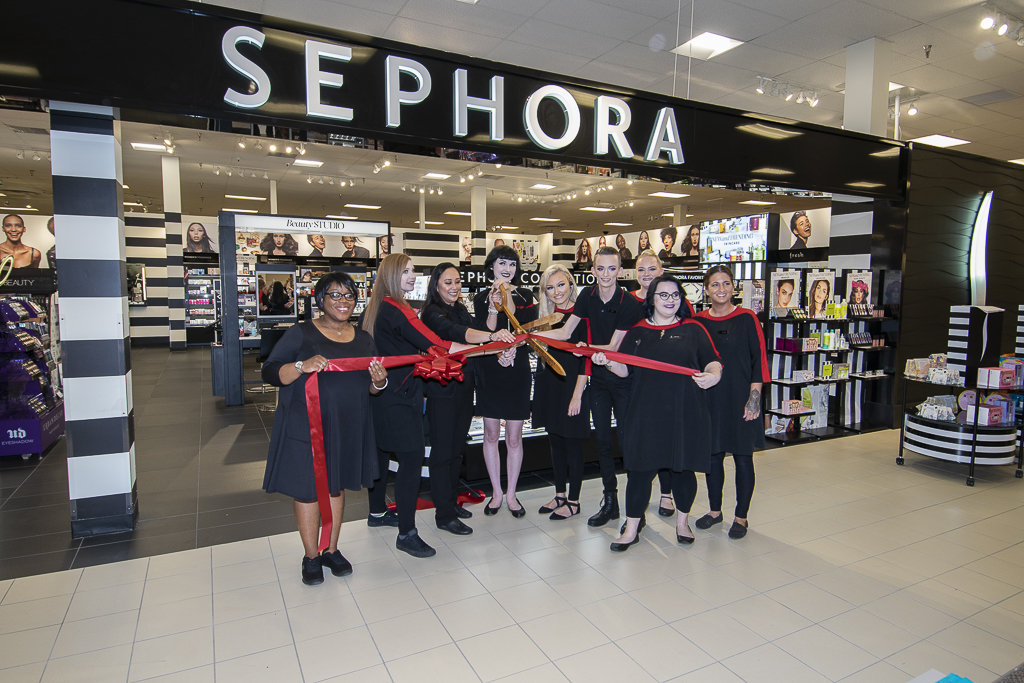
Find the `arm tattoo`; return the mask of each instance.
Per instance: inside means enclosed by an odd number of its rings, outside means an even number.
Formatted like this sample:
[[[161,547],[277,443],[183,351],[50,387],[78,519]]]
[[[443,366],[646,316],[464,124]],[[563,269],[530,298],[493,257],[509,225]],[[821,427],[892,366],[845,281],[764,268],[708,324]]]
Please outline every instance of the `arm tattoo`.
[[[754,415],[755,417],[759,415],[760,411],[761,393],[758,389],[751,390],[745,409]]]

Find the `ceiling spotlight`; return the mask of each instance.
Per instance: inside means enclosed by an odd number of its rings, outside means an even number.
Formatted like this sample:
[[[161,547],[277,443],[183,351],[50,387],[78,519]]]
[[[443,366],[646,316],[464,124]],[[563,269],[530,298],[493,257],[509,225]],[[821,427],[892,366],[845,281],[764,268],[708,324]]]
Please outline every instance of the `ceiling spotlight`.
[[[227,171],[227,176],[232,176],[232,169],[228,168]]]
[[[459,177],[459,181],[460,183],[464,183],[466,182],[466,178],[464,175],[460,175]]]
[[[633,179],[627,179],[627,185],[631,185],[635,182],[634,181]]]
[[[613,189],[613,185],[614,184],[610,183],[609,184],[607,187],[608,190],[612,190]]]
[[[331,185],[335,184],[334,183],[334,178],[329,178],[328,180],[328,184]]]
[[[323,177],[319,177],[318,180],[318,184],[323,185],[324,183]]]
[[[301,155],[305,155],[306,151],[305,147],[304,145],[300,145],[299,148],[299,154]]]
[[[518,196],[516,199],[516,201],[521,203],[523,201],[523,197],[522,196]]]
[[[40,161],[41,158],[37,152],[35,152],[34,154],[33,152],[32,160],[35,161]]]
[[[433,195],[435,191],[434,187],[430,185],[429,190],[429,194]]]
[[[276,152],[277,150],[277,146],[273,143],[269,145],[269,151],[272,152]]]
[[[262,150],[263,147],[261,142],[259,141],[257,141],[254,146],[255,149],[258,150]]]
[[[163,141],[164,145],[169,147],[170,146],[173,144],[169,138],[165,138]]]
[[[997,15],[996,23],[997,29],[997,34],[1001,36],[1005,35],[1009,29],[1009,24],[1006,16],[1001,13]]]
[[[784,100],[787,102],[791,101],[794,97],[794,94],[792,90],[790,85],[787,85],[785,89]]]
[[[437,189],[437,193],[438,195],[442,195],[443,193],[443,189],[439,186]]]
[[[758,76],[759,83],[756,89],[755,89],[758,94],[765,95],[765,84],[766,78]]]
[[[404,191],[407,191],[407,184],[402,183],[404,184],[401,185],[401,189],[404,193]]]
[[[781,84],[777,82],[773,82],[771,90],[771,96],[775,97],[779,96],[780,92]]]
[[[245,143],[244,138],[239,138],[238,143],[237,143],[239,148],[241,149],[245,149],[246,148],[246,144]]]
[[[1019,33],[1017,38],[1016,43],[1019,46],[1024,46],[1024,29],[1022,29]]]
[[[24,159],[24,153],[23,151],[19,151],[16,156],[19,160]]]
[[[312,178],[313,177],[309,176],[307,178],[307,183],[310,184],[312,183]]]
[[[467,174],[467,179],[470,180],[474,179],[474,174],[475,173],[471,172]]]
[[[269,179],[267,172],[265,171],[263,174],[262,179],[266,180]]]
[[[292,147],[289,145],[285,147],[285,153],[290,154],[292,151]]]
[[[591,194],[591,190],[589,188],[584,191],[585,196],[589,196]]]
[[[251,173],[250,177],[252,178],[256,178],[257,176],[255,171],[251,171]]]
[[[819,102],[819,99],[816,92],[813,92],[810,99],[807,101],[812,108],[817,106]]]
[[[798,97],[796,101],[797,104],[801,104],[805,103],[806,99],[805,91],[801,90]]]
[[[214,168],[214,173],[215,175],[219,175],[220,173],[220,169],[217,167]]]
[[[425,187],[421,186],[418,189],[419,193],[421,194],[425,194]]]
[[[913,116],[917,114],[918,112],[918,108],[914,105],[912,104],[909,109],[908,111],[908,115]]]
[[[996,20],[994,16],[990,15],[986,15],[981,21],[980,26],[983,29],[988,30],[992,29],[995,25]]]

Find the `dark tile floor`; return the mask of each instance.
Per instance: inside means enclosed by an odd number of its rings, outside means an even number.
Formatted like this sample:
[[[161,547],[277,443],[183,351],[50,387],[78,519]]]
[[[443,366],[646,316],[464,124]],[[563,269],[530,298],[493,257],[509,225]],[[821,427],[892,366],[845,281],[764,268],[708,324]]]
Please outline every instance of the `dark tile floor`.
[[[274,413],[258,411],[256,405],[273,400],[273,394],[246,394],[245,406],[227,407],[223,399],[211,396],[209,348],[194,346],[183,352],[138,347],[132,350],[139,522],[135,531],[74,540],[70,533],[65,441],[61,439],[43,459],[0,458],[0,580],[153,555],[294,531],[291,499],[261,491],[265,462]],[[369,509],[365,491],[347,493],[345,521],[365,520]],[[523,490],[551,485],[550,471],[524,475],[519,488]],[[254,354],[246,357],[246,378],[258,378]],[[471,482],[468,486],[490,491],[487,482]],[[589,466],[587,476],[597,476],[596,466]]]

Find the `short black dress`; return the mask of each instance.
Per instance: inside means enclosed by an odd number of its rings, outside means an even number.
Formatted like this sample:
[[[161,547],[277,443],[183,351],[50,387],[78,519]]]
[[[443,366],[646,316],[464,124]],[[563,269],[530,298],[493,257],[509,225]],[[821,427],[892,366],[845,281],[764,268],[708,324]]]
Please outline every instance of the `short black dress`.
[[[742,455],[750,455],[765,446],[764,426],[761,418],[749,421],[744,419],[744,409],[750,393],[750,384],[771,382],[761,324],[753,311],[738,306],[729,316],[713,317],[707,309],[694,318],[707,329],[722,359],[724,370],[720,383],[708,390],[712,422],[712,448],[714,453],[725,452]]]
[[[550,353],[565,371],[565,377],[559,375],[543,362],[539,362],[535,378],[532,408],[532,427],[544,427],[548,432],[564,438],[584,439],[589,437],[591,424],[589,387],[583,390],[580,413],[574,416],[568,416],[568,408],[575,390],[578,378],[585,371],[586,359],[558,349],[549,348]],[[577,325],[567,342],[575,344],[586,336],[584,325]],[[552,329],[560,329],[573,313],[573,308],[555,310],[564,316]]]
[[[532,381],[529,346],[518,347],[514,363],[511,367],[500,367],[497,354],[487,355],[478,358],[476,415],[481,417],[510,420],[525,420],[530,418],[530,397]],[[523,324],[537,319],[537,306],[532,292],[525,288],[515,288],[511,294],[517,320]],[[490,331],[487,324],[490,288],[474,296],[475,328]],[[507,317],[499,310],[496,329],[511,329]]]
[[[624,464],[627,470],[636,471],[661,470],[708,472],[710,466],[712,451],[711,424],[708,391],[700,388],[691,376],[629,366],[632,379],[631,394],[625,427]],[[702,371],[710,363],[720,359],[705,329],[691,318],[666,326],[657,326],[643,320],[629,331],[620,347],[620,352]]]
[[[390,368],[387,387],[371,399],[377,446],[383,451],[395,453],[426,449],[423,426],[425,388],[423,378],[413,375],[414,365]],[[385,298],[380,307],[374,326],[373,337],[381,355],[388,356],[408,355],[428,351],[433,345],[449,350],[452,342],[439,339],[416,315],[414,309],[402,307]]]
[[[316,500],[310,429],[305,396],[305,384],[313,379],[313,374],[305,374],[287,386],[282,385],[279,376],[281,367],[319,355],[329,359],[378,356],[374,340],[365,332],[357,329],[352,341],[345,343],[332,340],[322,334],[311,321],[291,326],[274,347],[262,370],[263,382],[280,387],[278,406],[275,416],[263,487],[269,493],[281,493],[300,501],[311,502]],[[320,372],[319,385],[329,488],[331,495],[338,495],[341,489],[356,490],[369,487],[379,478],[374,431],[370,408],[369,371]]]

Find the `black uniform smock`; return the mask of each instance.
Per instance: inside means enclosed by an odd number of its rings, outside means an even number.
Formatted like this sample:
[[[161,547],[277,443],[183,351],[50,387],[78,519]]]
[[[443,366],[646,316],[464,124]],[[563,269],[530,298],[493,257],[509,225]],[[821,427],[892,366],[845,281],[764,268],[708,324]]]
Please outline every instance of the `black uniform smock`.
[[[453,306],[442,303],[425,307],[421,313],[421,320],[433,333],[445,341],[467,344],[466,333],[468,329],[475,329],[472,316],[463,305]],[[467,358],[462,367],[464,378],[462,382],[451,381],[444,385],[437,381],[426,381],[426,394],[428,398],[453,398],[458,391],[473,391],[476,379],[474,358]]]
[[[478,358],[477,377],[477,395],[476,414],[481,417],[510,420],[525,420],[530,418],[530,393],[532,381],[528,346],[518,348],[514,363],[511,367],[500,367],[497,354],[488,355]],[[510,292],[515,317],[522,325],[537,319],[537,308],[533,294],[529,289],[517,287]],[[486,289],[474,296],[475,328],[491,331],[487,326],[490,289]],[[495,330],[510,329],[507,316],[499,309]]]
[[[316,500],[310,429],[305,396],[305,383],[313,379],[312,374],[304,374],[289,385],[282,385],[279,374],[282,367],[320,355],[330,359],[379,356],[373,337],[357,328],[353,340],[346,343],[335,341],[322,334],[311,321],[291,326],[276,345],[262,368],[262,381],[281,388],[275,416],[263,487],[269,493],[281,493],[301,501],[310,502]],[[332,495],[337,495],[341,489],[357,490],[370,487],[379,476],[369,390],[369,371],[319,372],[319,387],[329,490]]]
[[[585,359],[564,351],[549,347],[549,352],[565,371],[565,377],[559,375],[546,364],[539,362],[535,378],[532,411],[532,427],[545,427],[548,432],[564,438],[584,439],[590,436],[590,398],[588,389],[583,389],[580,412],[574,416],[569,416],[568,409],[577,384],[578,377],[583,374],[586,364]],[[586,324],[578,324],[567,342],[574,344],[586,338]],[[574,311],[570,309],[555,309],[564,316],[552,329],[560,329]]]
[[[627,470],[646,471],[665,469],[708,472],[712,453],[711,422],[708,392],[697,385],[691,376],[630,366],[632,380],[631,394],[625,430],[624,463]],[[666,326],[655,326],[645,320],[628,331],[619,352],[702,371],[710,363],[720,359],[706,330],[691,318]]]
[[[413,365],[389,368],[388,375],[388,386],[371,400],[377,447],[388,452],[400,452],[425,449],[425,442],[423,433],[424,381],[419,377],[413,375]],[[380,307],[374,326],[374,340],[381,356],[393,356],[415,354],[429,349],[433,346],[440,346],[447,350],[451,348],[451,342],[442,340],[417,318],[412,308],[401,309],[386,298]]]
[[[581,320],[581,326],[585,327],[582,339],[592,345],[604,346],[609,344],[616,331],[627,331],[643,319],[643,313],[634,295],[618,287],[608,302],[602,301],[598,286],[594,285],[580,290],[572,313]],[[600,379],[613,384],[626,381],[610,372],[606,367],[592,365],[589,369],[596,379]]]
[[[707,309],[694,318],[707,329],[721,357],[725,368],[720,383],[708,390],[711,410],[713,453],[725,452],[742,455],[749,455],[765,446],[764,426],[761,418],[748,421],[744,419],[744,411],[750,392],[750,384],[770,382],[770,376],[761,324],[753,311],[738,306],[729,316],[713,317]]]

